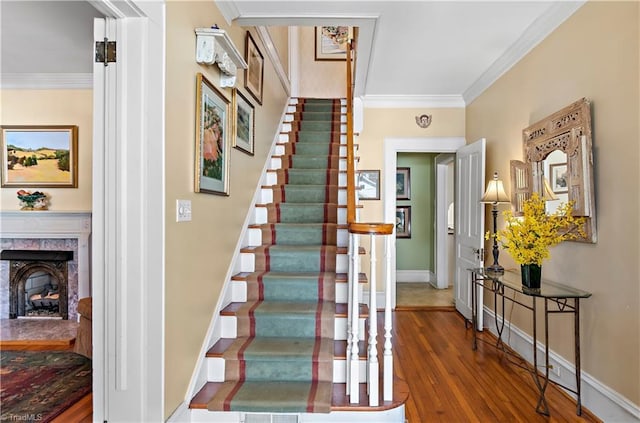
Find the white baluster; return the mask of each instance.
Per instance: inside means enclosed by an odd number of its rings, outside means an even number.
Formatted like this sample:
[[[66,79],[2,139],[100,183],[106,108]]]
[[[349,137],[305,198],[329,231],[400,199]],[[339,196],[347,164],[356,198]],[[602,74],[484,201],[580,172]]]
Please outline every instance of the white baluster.
[[[354,273],[352,285],[352,308],[351,325],[352,329],[351,340],[351,353],[348,365],[350,366],[350,379],[346,382],[350,384],[349,390],[350,394],[350,403],[359,403],[359,349],[358,345],[359,339],[359,301],[358,288],[359,258],[359,239],[357,234],[353,234],[353,273]]]
[[[393,361],[391,337],[392,324],[391,305],[391,244],[393,235],[387,235],[385,244],[386,268],[385,293],[385,321],[384,325],[385,333],[385,339],[383,357],[384,355],[384,375],[384,388],[383,397],[384,401],[393,401]]]
[[[376,235],[370,235],[370,285],[369,308],[369,339],[368,362],[368,382],[369,406],[379,406],[379,368],[377,348],[377,303],[376,299],[377,291],[377,276],[376,265],[377,261],[375,244],[376,240]]]
[[[347,343],[345,359],[345,371],[346,391],[346,395],[350,395],[350,359],[352,347],[352,329],[353,297],[353,291],[352,287],[354,282],[357,283],[357,272],[354,268],[354,258],[353,245],[356,234],[349,233],[349,242],[348,249],[349,265],[347,279],[347,293],[348,297],[347,302],[347,336],[346,334]]]

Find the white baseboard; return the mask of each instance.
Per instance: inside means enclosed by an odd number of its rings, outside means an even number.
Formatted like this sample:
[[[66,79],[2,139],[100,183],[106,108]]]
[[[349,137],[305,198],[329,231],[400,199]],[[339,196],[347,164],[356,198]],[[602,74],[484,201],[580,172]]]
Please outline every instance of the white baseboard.
[[[408,282],[415,282],[436,283],[436,278],[434,273],[429,270],[396,270],[396,279],[397,283]]]
[[[587,408],[599,418],[606,422],[624,423],[629,422],[640,422],[640,407],[604,384],[589,374],[582,370],[581,394],[583,407]],[[510,325],[506,320],[502,340],[530,363],[533,361],[532,337],[514,325]],[[551,378],[575,390],[575,366],[570,362],[550,349],[549,356],[549,361],[552,368],[550,372]],[[484,307],[484,326],[497,337],[495,314],[489,307]],[[544,345],[538,341],[538,364],[545,364],[540,360],[544,360]],[[575,398],[572,392],[567,393]]]
[[[191,416],[191,411],[188,406],[188,401],[183,401],[169,417],[165,422],[172,423],[188,423],[192,421]]]

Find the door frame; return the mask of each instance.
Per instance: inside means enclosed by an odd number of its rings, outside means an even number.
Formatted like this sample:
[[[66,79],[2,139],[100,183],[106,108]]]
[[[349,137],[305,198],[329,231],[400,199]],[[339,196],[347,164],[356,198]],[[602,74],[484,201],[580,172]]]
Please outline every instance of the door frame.
[[[164,249],[165,191],[164,187],[165,19],[165,1],[132,0],[125,2],[94,0],[91,4],[118,27],[117,63],[106,74],[117,70],[117,83],[104,83],[112,78],[99,77],[94,79],[94,107],[92,237],[93,367],[93,421],[164,421]]]
[[[444,153],[435,157],[436,171],[436,239],[435,244],[436,252],[436,289],[447,289],[449,280],[449,249],[447,245],[448,237],[448,211],[447,196],[448,188],[454,184],[455,178],[455,173],[452,179],[448,172],[450,164],[455,163],[455,154],[448,153]],[[455,201],[454,203],[454,212],[455,210]]]
[[[464,137],[430,137],[400,138],[388,137],[384,139],[383,154],[384,159],[383,166],[383,187],[384,191],[383,200],[383,206],[384,210],[383,214],[385,222],[395,222],[396,210],[396,180],[397,154],[402,152],[415,153],[454,153],[462,146],[466,145],[466,141]],[[389,251],[391,267],[390,271],[391,281],[391,289],[392,309],[396,309],[396,247],[395,242],[391,242]],[[384,304],[383,298],[377,303]],[[378,296],[385,294],[378,292]]]

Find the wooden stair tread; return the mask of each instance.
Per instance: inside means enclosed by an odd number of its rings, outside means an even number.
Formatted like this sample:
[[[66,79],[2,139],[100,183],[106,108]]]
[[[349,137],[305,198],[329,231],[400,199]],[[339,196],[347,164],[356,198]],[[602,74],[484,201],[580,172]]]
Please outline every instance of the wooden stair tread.
[[[409,396],[409,389],[406,382],[398,377],[394,377],[393,389],[394,397],[392,401],[383,401],[383,384],[381,379],[379,384],[380,390],[380,405],[376,407],[372,407],[368,405],[367,384],[363,382],[359,384],[359,395],[360,401],[356,404],[351,404],[349,397],[345,394],[346,390],[346,383],[333,383],[333,389],[332,404],[331,411],[383,411],[395,408],[403,405],[407,400]],[[207,382],[193,397],[189,405],[189,409],[207,409],[208,404],[220,388],[223,386],[224,382]]]
[[[234,316],[241,307],[247,303],[244,302],[232,302],[220,311],[221,316]],[[347,308],[347,304],[341,303],[336,303],[335,306],[336,306],[335,317],[340,318],[346,318],[348,309]],[[369,311],[367,304],[359,304],[359,314],[360,318],[364,318],[368,317]]]
[[[240,250],[241,253],[254,253],[255,250],[262,246],[245,246],[247,247],[242,247]],[[339,254],[347,254],[348,252],[348,247],[336,247],[336,253]],[[365,248],[363,247],[359,247],[359,250],[360,254],[365,254],[366,252]],[[300,246],[290,245],[288,246],[285,247],[298,247]],[[324,246],[320,244],[319,244],[316,246]],[[274,245],[272,244],[268,244],[269,246]],[[329,246],[332,247],[334,246]]]
[[[205,356],[211,358],[222,358],[224,353],[237,338],[221,338],[206,352]],[[346,359],[346,352],[347,340],[334,340],[334,359]],[[366,342],[361,340],[358,344],[359,348],[359,354],[360,360],[366,360]]]
[[[246,281],[247,277],[254,272],[239,272],[231,277],[231,281]],[[336,273],[336,283],[348,283],[348,273]],[[359,275],[359,283],[366,283],[367,279],[366,274],[361,272]]]

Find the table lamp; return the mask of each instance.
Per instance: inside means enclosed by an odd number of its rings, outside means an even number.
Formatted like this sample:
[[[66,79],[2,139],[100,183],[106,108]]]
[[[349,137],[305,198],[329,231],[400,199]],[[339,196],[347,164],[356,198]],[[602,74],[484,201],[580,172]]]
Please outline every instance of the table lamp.
[[[499,251],[497,239],[497,224],[498,204],[503,203],[510,203],[508,196],[504,190],[503,183],[498,177],[498,173],[494,172],[493,178],[488,184],[485,193],[479,202],[492,205],[493,223],[493,247],[492,251],[494,263],[486,268],[489,271],[496,273],[504,273],[504,269],[498,262]]]

